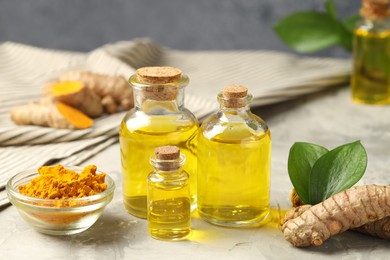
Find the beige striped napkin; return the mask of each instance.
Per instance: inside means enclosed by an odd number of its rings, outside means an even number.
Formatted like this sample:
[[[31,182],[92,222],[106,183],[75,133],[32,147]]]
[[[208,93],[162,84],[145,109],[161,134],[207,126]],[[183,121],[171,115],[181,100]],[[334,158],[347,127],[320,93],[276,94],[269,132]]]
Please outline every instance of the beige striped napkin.
[[[44,83],[69,70],[88,70],[115,75],[122,75],[128,78],[138,67],[154,65],[169,65],[181,68],[191,79],[190,85],[186,90],[185,104],[198,118],[202,118],[217,109],[216,95],[224,84],[242,84],[247,86],[254,97],[253,106],[260,106],[294,98],[305,94],[315,92],[338,85],[347,83],[351,64],[348,60],[334,59],[307,58],[267,51],[180,51],[162,48],[145,39],[138,39],[133,41],[121,42],[106,45],[88,53],[50,50],[9,42],[0,44],[0,189],[4,186],[9,178],[18,172],[27,168],[35,168],[41,165],[59,162],[69,165],[76,165],[117,141],[118,128],[124,113],[98,118],[93,128],[84,130],[62,130],[33,126],[16,126],[9,119],[8,114],[11,108],[40,98]],[[0,205],[8,200],[0,199]]]

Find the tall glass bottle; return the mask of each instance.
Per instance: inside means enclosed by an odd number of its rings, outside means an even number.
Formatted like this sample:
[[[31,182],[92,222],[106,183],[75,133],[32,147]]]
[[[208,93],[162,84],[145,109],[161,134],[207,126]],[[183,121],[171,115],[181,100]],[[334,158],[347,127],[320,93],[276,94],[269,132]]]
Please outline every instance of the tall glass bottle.
[[[184,88],[188,85],[189,79],[179,69],[171,67],[145,67],[137,70],[135,75],[131,76],[129,80],[130,84],[133,88],[135,109],[130,110],[122,121],[120,129],[120,141],[122,168],[124,205],[128,212],[135,216],[142,218],[147,218],[146,177],[153,169],[149,162],[149,158],[155,147],[171,144],[179,147],[188,160],[183,169],[189,173],[191,186],[193,187],[191,197],[193,206],[196,202],[196,171],[197,167],[196,154],[196,136],[199,125],[194,115],[184,107]]]
[[[362,0],[363,5],[360,13],[363,20],[357,27],[354,32],[353,45],[353,68],[351,80],[352,97],[355,102],[369,104],[390,104],[390,32],[389,6],[389,0]]]
[[[188,175],[182,168],[185,161],[185,157],[176,146],[164,146],[156,148],[155,152],[155,156],[150,159],[151,164],[154,168],[153,172],[148,175],[147,183],[148,228],[150,235],[154,238],[164,240],[182,240],[188,237],[191,232],[190,187],[188,179]]]
[[[240,86],[226,86],[218,97],[220,108],[218,112],[204,121],[199,131],[198,138],[198,212],[203,219],[216,225],[237,227],[244,226],[255,226],[265,223],[269,213],[270,193],[270,172],[271,142],[270,131],[266,123],[259,117],[251,113],[249,104],[253,96],[247,94],[247,88]]]

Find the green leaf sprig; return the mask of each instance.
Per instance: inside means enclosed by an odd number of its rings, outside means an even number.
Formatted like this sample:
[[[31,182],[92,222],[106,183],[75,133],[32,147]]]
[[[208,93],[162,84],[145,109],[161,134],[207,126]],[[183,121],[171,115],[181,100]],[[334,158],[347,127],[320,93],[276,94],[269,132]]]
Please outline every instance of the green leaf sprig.
[[[327,0],[325,3],[325,12],[312,11],[298,12],[283,18],[274,25],[274,30],[281,39],[284,42],[295,51],[303,53],[309,53],[318,51],[335,45],[339,45],[349,52],[352,50],[352,42],[353,32],[356,22],[360,19],[360,15],[354,15],[343,20],[338,18],[335,6],[333,0]]]
[[[351,187],[359,181],[365,172],[367,165],[367,154],[360,141],[351,143],[340,146],[330,151],[324,147],[314,144],[302,142],[295,143],[290,149],[288,161],[288,173],[295,190],[298,195],[304,203],[314,205],[323,201],[331,196]]]

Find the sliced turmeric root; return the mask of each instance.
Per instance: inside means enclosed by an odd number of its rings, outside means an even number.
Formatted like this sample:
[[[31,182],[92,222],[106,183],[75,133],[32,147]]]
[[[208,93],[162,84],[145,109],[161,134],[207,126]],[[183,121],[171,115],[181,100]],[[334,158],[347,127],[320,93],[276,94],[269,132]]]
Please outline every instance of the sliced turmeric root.
[[[52,96],[55,101],[59,101],[66,104],[76,108],[87,115],[94,118],[99,117],[103,112],[103,106],[100,97],[96,94],[90,89],[84,86],[83,82],[71,81],[66,81],[64,82],[58,82],[53,84],[50,88],[49,95]]]
[[[56,103],[56,107],[58,111],[63,117],[65,119],[75,128],[82,129],[91,127],[93,124],[93,120],[89,117],[78,110],[72,107],[60,102]]]
[[[61,82],[66,81],[77,81],[82,83],[86,87],[90,89],[95,93],[102,99],[108,96],[112,98],[116,105],[116,109],[119,109],[119,106],[126,110],[134,106],[133,95],[132,89],[127,82],[126,79],[121,76],[112,76],[86,71],[69,71],[61,75],[58,80]],[[109,109],[105,111],[112,114],[114,106],[108,105],[104,107]]]
[[[32,103],[17,107],[11,111],[11,118],[16,124],[23,125],[33,125],[46,126],[55,128],[70,129],[82,129],[91,127],[93,124],[93,120],[89,117],[83,113],[76,109],[63,103],[59,102],[42,102],[38,103]]]

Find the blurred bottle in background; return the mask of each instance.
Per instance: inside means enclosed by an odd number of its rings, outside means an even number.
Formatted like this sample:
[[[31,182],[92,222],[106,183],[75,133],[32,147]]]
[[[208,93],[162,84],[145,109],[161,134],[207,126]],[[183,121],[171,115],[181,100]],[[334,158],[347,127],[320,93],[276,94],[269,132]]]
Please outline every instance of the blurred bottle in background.
[[[352,96],[353,100],[358,103],[369,104],[390,104],[390,33],[389,4],[389,0],[363,0],[360,13],[363,19],[354,31],[353,46],[353,68],[351,80]]]

